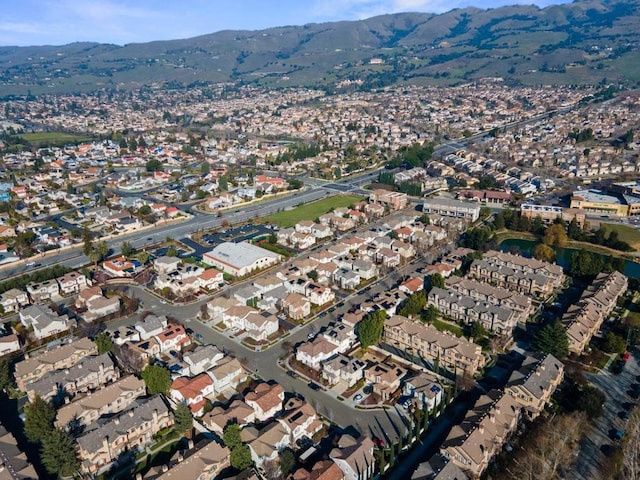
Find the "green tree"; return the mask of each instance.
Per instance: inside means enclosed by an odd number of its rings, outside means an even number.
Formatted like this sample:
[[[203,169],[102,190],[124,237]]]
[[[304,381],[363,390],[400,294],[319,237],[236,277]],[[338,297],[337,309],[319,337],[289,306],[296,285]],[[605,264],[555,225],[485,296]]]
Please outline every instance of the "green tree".
[[[97,347],[98,353],[100,355],[105,353],[114,351],[115,346],[111,337],[107,332],[104,331],[97,334],[94,341]]]
[[[224,191],[223,192],[228,190],[228,180],[226,176],[224,175],[223,175],[219,177],[218,182],[218,187],[220,191]]]
[[[307,273],[307,275],[311,280],[316,281],[318,280],[319,275],[317,271],[317,270],[314,269]]]
[[[11,363],[5,356],[0,359],[0,390],[5,391],[15,387],[14,379],[11,368]]]
[[[43,438],[41,450],[40,454],[42,463],[49,473],[65,477],[69,477],[77,472],[79,464],[72,435],[66,430],[56,428],[51,431]]]
[[[428,214],[422,214],[420,218],[419,219],[420,222],[425,225],[430,225],[431,222]]]
[[[40,443],[54,428],[54,422],[56,415],[56,411],[52,404],[38,396],[37,394],[33,401],[25,405],[24,411],[25,415],[24,426],[24,434],[31,443]]]
[[[242,444],[240,433],[240,426],[236,423],[229,423],[224,427],[223,432],[223,444],[231,450],[233,450]]]
[[[486,329],[482,324],[482,323],[478,321],[474,321],[470,326],[470,330],[469,330],[471,338],[475,341],[476,340],[485,337],[488,333]]]
[[[178,252],[176,247],[172,245],[167,249],[166,254],[166,256],[171,257],[176,257],[178,256]]]
[[[626,339],[612,332],[608,332],[603,339],[602,348],[605,352],[612,353],[624,353],[626,349]]]
[[[556,256],[555,250],[550,246],[546,244],[542,243],[535,246],[533,250],[533,254],[534,258],[542,261],[551,262],[555,260]]]
[[[556,358],[561,359],[565,358],[568,354],[568,340],[566,330],[560,321],[556,321],[546,325],[538,331],[533,340],[533,348],[536,350],[554,355]]]
[[[370,346],[378,343],[382,335],[384,323],[387,317],[385,310],[377,310],[367,314],[358,325],[357,333],[359,341],[363,349],[366,349]]]
[[[398,309],[398,314],[404,316],[411,317],[419,314],[424,308],[427,300],[425,291],[421,290],[411,295],[405,299]]]
[[[596,387],[591,385],[587,385],[580,388],[581,392],[577,399],[576,406],[578,410],[584,411],[589,419],[595,419],[602,415],[603,411],[603,406],[606,399],[606,396],[603,391]]]
[[[544,238],[544,244],[552,246],[563,247],[566,245],[568,238],[565,229],[564,225],[555,223],[548,227],[545,233]]]
[[[142,372],[141,376],[145,383],[148,393],[152,395],[159,393],[167,394],[171,385],[171,378],[170,371],[166,368],[159,365],[151,364],[146,367]]]
[[[145,167],[148,172],[152,172],[161,171],[163,170],[163,166],[161,161],[157,159],[151,159],[146,163]]]
[[[237,470],[241,471],[246,469],[250,467],[253,463],[250,450],[247,445],[240,445],[232,450],[230,456],[230,462],[232,467]]]
[[[295,469],[296,463],[296,459],[294,453],[289,449],[285,449],[280,452],[279,459],[280,470],[283,476],[283,477],[287,478],[290,473]]]
[[[439,310],[433,305],[428,305],[422,313],[421,316],[421,320],[424,322],[428,323],[432,323],[436,320],[438,319],[439,314]]]
[[[174,412],[175,422],[175,427],[178,432],[190,432],[193,426],[193,416],[191,411],[185,403],[179,402]]]
[[[87,228],[85,227],[83,230],[82,234],[83,242],[83,251],[85,256],[89,256],[93,248],[91,231]]]
[[[135,249],[130,242],[126,241],[124,241],[121,245],[121,254],[126,257],[130,257],[131,255],[135,254],[136,250]]]
[[[572,239],[577,240],[581,239],[583,233],[575,217],[570,221],[567,230],[568,237]]]
[[[152,211],[150,206],[145,204],[140,207],[138,211],[139,214],[145,216],[151,214]]]
[[[429,275],[427,278],[427,285],[429,290],[434,287],[440,288],[443,289],[445,288],[445,281],[441,274],[439,273],[434,273],[436,274]]]

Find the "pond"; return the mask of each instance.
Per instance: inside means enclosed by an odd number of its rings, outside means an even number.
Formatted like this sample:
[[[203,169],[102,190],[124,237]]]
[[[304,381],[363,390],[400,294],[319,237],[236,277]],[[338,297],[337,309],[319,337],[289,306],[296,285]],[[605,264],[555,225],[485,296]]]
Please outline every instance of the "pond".
[[[515,248],[519,249],[521,253],[525,256],[531,257],[533,248],[540,242],[532,241],[534,240],[516,239],[507,239],[500,243],[500,251],[511,251]],[[557,255],[557,263],[564,268],[568,268],[569,259],[573,253],[579,251],[578,249],[570,248],[564,248],[554,247]],[[625,260],[625,269],[624,273],[629,277],[636,278],[640,278],[640,263],[629,260]],[[608,259],[609,255],[597,254],[604,259]]]

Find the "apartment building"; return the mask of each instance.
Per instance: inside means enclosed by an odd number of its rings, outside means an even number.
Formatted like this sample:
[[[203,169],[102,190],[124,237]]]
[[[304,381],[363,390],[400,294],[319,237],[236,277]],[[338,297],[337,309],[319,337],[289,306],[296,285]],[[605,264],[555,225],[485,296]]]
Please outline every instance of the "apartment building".
[[[161,396],[157,395],[146,399],[137,401],[135,405],[111,418],[107,422],[80,436],[77,440],[77,447],[78,455],[81,460],[80,468],[83,473],[89,475],[94,475],[106,472],[124,451],[143,451],[145,447],[153,442],[153,436],[161,430],[174,424],[174,418]]]
[[[470,478],[479,479],[493,457],[502,450],[503,446],[517,426],[520,418],[521,407],[512,396],[497,390],[493,390],[480,397],[472,409],[468,411],[463,421],[458,425],[454,426],[441,446],[441,453],[464,471]]]
[[[466,324],[478,322],[488,330],[503,334],[510,335],[518,322],[526,322],[526,316],[519,312],[490,303],[485,300],[478,300],[470,296],[452,289],[446,290],[434,286],[429,293],[427,298],[428,304],[434,306],[445,315],[457,321],[462,321]]]
[[[178,463],[171,464],[166,472],[155,478],[157,480],[172,480],[177,478],[185,480],[192,479],[216,479],[221,473],[221,472],[230,466],[230,450],[226,447],[220,445],[214,441],[201,448],[195,449],[192,453],[188,452],[186,458],[181,455],[178,456]]]
[[[392,210],[398,211],[406,207],[408,203],[408,197],[406,193],[397,192],[381,189],[376,189],[370,193],[369,200],[371,203],[380,204],[387,206]]]
[[[479,218],[481,206],[477,203],[472,202],[468,202],[441,197],[435,197],[433,198],[425,199],[422,209],[423,213],[432,214],[436,214],[448,217],[462,218],[474,222]]]
[[[610,273],[600,273],[592,283],[583,293],[579,301],[569,307],[561,321],[566,326],[569,343],[569,351],[578,354],[582,353],[595,333],[599,330],[603,322],[611,313],[615,307],[619,297],[626,292],[628,285],[628,278],[619,272],[615,271]]]
[[[438,359],[441,366],[453,371],[454,369],[460,372],[465,371],[471,375],[484,365],[485,359],[482,354],[481,347],[463,338],[459,338],[448,332],[442,332],[430,325],[415,321],[399,315],[394,315],[385,322],[383,336],[385,341],[404,349],[412,349],[413,355],[418,355],[432,362]]]
[[[471,279],[457,276],[453,276],[446,279],[445,283],[447,289],[456,291],[461,294],[466,295],[476,300],[485,302],[522,313],[525,321],[531,311],[532,305],[531,298],[513,291],[497,287]]]
[[[95,391],[58,409],[55,423],[58,428],[71,424],[75,427],[88,426],[103,416],[112,415],[120,412],[128,407],[138,398],[146,394],[146,388],[144,382],[133,375],[130,375]]]
[[[545,223],[551,223],[557,219],[561,219],[566,222],[570,222],[575,219],[578,224],[581,228],[584,224],[586,217],[585,211],[577,208],[567,208],[555,206],[528,204],[526,203],[521,205],[521,216],[528,218],[531,220],[539,216]]]
[[[56,403],[62,403],[65,398],[72,397],[79,393],[94,390],[119,378],[119,372],[109,354],[105,353],[97,356],[87,356],[71,367],[51,372],[26,386],[26,390],[29,400],[33,401],[37,395],[46,400],[52,400]]]
[[[27,354],[23,360],[15,364],[15,377],[17,386],[21,391],[26,391],[27,385],[43,377],[53,371],[72,367],[82,359],[88,356],[97,354],[97,347],[89,338],[81,338],[74,341],[59,346],[52,349],[44,349],[31,354]]]
[[[506,386],[505,391],[514,398],[522,408],[523,413],[531,420],[536,419],[550,400],[551,396],[564,378],[564,364],[550,354],[531,354],[525,358],[520,368],[512,373]]]

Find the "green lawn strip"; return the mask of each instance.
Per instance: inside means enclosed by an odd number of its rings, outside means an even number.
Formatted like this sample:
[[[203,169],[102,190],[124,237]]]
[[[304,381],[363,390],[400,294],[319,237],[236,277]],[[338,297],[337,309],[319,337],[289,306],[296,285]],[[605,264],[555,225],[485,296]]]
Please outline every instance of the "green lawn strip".
[[[361,196],[351,195],[339,195],[330,197],[314,202],[302,205],[290,210],[278,212],[263,218],[263,222],[276,224],[282,227],[292,227],[298,222],[304,220],[314,220],[320,216],[331,211],[335,208],[342,207],[346,207],[365,198]]]
[[[621,224],[605,223],[601,223],[601,227],[605,227],[608,233],[613,231],[617,232],[620,240],[628,243],[637,250],[640,245],[640,231],[633,227],[626,225]]]
[[[437,319],[432,322],[432,324],[435,328],[441,331],[448,331],[459,337],[463,335],[462,329],[458,326],[449,322]]]

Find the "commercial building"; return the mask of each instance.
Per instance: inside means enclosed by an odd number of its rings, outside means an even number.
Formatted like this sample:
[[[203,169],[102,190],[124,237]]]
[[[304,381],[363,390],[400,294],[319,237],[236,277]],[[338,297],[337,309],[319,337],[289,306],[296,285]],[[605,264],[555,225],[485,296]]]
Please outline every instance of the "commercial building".
[[[611,195],[599,190],[592,189],[574,192],[571,198],[570,208],[575,208],[582,209],[589,214],[619,216],[627,216],[629,211],[629,207],[621,197]]]
[[[217,246],[211,251],[204,254],[202,262],[215,267],[234,276],[239,277],[246,275],[254,271],[260,270],[281,262],[282,256],[280,255],[245,242],[234,243],[232,242],[226,242]]]
[[[581,228],[584,224],[586,215],[584,209],[574,208],[565,208],[556,206],[525,204],[521,204],[521,216],[528,218],[532,220],[537,217],[539,217],[546,223],[551,223],[559,218],[566,222],[570,222],[575,219],[577,223]]]

